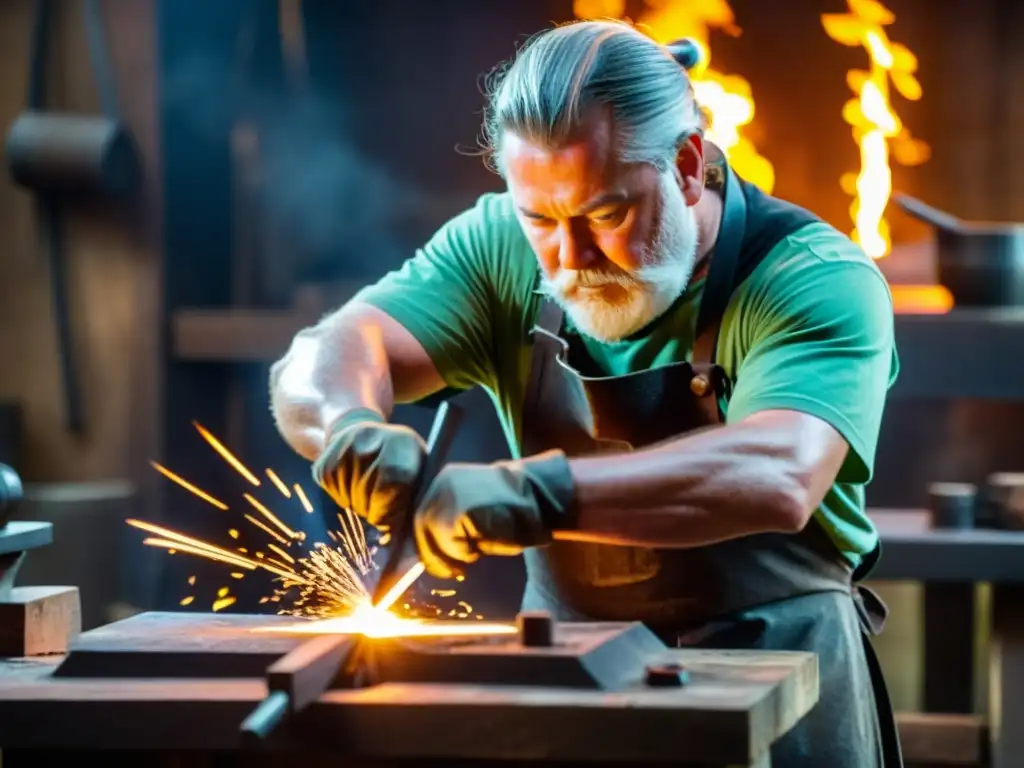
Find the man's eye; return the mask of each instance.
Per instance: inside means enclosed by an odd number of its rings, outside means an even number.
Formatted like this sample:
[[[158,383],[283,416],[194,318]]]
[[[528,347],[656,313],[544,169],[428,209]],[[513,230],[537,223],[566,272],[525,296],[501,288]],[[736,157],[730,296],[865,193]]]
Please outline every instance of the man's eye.
[[[611,211],[612,212],[603,213],[592,216],[592,220],[596,222],[606,224],[620,222],[624,216],[624,211],[621,210]]]

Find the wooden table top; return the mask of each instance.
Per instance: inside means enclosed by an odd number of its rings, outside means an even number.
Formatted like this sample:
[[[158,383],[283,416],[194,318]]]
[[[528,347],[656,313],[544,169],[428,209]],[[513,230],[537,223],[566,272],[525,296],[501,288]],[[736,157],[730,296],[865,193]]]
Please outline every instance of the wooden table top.
[[[882,558],[870,578],[874,579],[936,581],[986,581],[1000,583],[1024,583],[1024,531],[1008,531],[985,529],[932,529],[930,513],[926,510],[869,509],[868,514],[878,529],[882,544]]]
[[[330,691],[272,740],[273,746],[332,751],[336,756],[378,760],[405,758],[526,759],[639,763],[674,759],[678,764],[749,764],[811,709],[818,700],[817,658],[811,653],[684,650],[671,649],[654,661],[682,663],[692,675],[689,684],[681,688],[647,688],[641,683],[615,691],[536,687],[387,683],[363,689]],[[54,658],[0,662],[0,748],[71,749],[237,749],[242,745],[239,724],[266,695],[263,679],[83,679],[52,676],[61,658]]]

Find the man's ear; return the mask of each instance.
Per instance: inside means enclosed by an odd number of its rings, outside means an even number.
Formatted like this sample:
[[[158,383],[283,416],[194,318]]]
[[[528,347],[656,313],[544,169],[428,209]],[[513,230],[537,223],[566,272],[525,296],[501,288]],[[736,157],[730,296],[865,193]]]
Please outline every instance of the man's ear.
[[[702,137],[695,133],[690,135],[677,152],[676,161],[676,167],[678,171],[682,193],[687,205],[692,207],[700,200],[703,192],[705,175],[704,146]]]

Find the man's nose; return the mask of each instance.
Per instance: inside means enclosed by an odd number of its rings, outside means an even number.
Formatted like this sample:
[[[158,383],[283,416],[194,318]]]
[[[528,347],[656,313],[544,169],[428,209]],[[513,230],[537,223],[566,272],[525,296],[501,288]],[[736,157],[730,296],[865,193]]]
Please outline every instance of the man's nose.
[[[562,270],[579,271],[591,268],[595,265],[599,258],[599,254],[591,239],[584,233],[570,223],[561,226],[561,237],[559,255],[559,265]]]

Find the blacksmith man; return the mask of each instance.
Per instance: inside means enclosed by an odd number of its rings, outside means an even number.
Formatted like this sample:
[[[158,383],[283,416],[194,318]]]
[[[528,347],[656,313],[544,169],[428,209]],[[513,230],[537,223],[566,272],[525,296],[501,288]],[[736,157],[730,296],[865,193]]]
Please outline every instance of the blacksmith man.
[[[864,632],[872,614],[857,583],[878,557],[878,537],[863,508],[887,392],[897,372],[890,291],[875,264],[848,238],[803,209],[765,195],[736,176],[702,135],[703,124],[678,47],[662,47],[624,23],[572,23],[541,33],[520,51],[492,90],[485,128],[495,166],[508,187],[452,219],[411,259],[317,325],[301,332],[272,372],[272,397],[279,430],[296,451],[313,461],[316,478],[335,499],[379,527],[413,497],[426,446],[412,429],[387,423],[393,407],[448,388],[485,387],[492,395],[518,459],[490,464],[450,464],[432,484],[413,520],[419,551],[430,574],[448,578],[482,555],[524,555],[529,573],[523,608],[550,610],[563,619],[642,620],[669,642],[685,646],[814,651],[820,658],[821,703],[773,749],[773,765],[829,768],[890,767],[899,763],[884,687]]]

